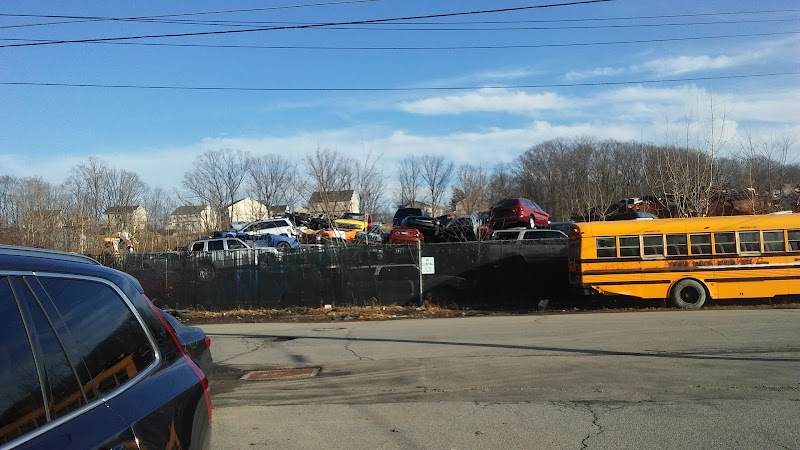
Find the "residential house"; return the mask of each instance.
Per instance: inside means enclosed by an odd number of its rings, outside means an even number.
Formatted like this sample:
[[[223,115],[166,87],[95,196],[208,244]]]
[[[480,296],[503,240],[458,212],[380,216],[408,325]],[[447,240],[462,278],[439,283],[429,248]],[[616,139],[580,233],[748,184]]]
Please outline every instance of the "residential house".
[[[230,223],[246,223],[261,219],[267,216],[268,211],[267,206],[260,202],[249,197],[247,197],[236,201],[226,206],[225,211],[226,216],[225,219]]]
[[[201,233],[213,230],[217,225],[216,215],[210,205],[185,205],[177,208],[170,214],[166,228],[168,230],[177,233]]]
[[[108,208],[103,214],[103,219],[112,230],[126,230],[134,233],[138,230],[143,230],[147,223],[147,214],[145,209],[139,205],[134,205],[130,206],[113,206]]]
[[[267,212],[267,217],[274,217],[283,215],[289,213],[289,206],[285,204],[283,205],[266,206]],[[261,203],[266,205],[266,203],[262,201]]]
[[[344,190],[340,191],[318,191],[313,193],[309,200],[309,212],[313,214],[326,214],[330,216],[337,216],[347,212],[360,212],[360,207],[358,197],[354,190]]]

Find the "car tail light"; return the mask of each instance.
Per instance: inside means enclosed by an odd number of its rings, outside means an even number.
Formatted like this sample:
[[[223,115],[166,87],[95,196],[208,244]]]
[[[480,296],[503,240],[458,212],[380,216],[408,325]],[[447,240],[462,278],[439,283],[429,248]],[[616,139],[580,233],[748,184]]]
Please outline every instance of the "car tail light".
[[[210,426],[212,422],[212,409],[209,384],[208,379],[199,367],[192,360],[179,340],[173,329],[148,297],[142,292],[142,296],[157,316],[184,358],[200,380],[205,397],[209,423]],[[206,342],[210,347],[210,338],[206,337]]]
[[[206,336],[205,339],[206,346],[210,348],[211,344],[211,340],[210,337]]]

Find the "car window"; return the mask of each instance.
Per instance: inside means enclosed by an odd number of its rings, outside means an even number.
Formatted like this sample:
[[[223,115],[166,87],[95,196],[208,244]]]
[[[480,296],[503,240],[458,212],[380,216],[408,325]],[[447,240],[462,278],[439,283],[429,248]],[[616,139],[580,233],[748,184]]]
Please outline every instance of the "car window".
[[[81,379],[85,391],[93,390],[98,395],[103,395],[114,390],[146,368],[155,361],[156,355],[148,337],[141,324],[123,299],[114,289],[103,283],[87,280],[46,277],[37,277],[64,326],[74,339],[79,358],[76,364],[83,364],[87,379]]]
[[[203,251],[204,249],[204,242],[197,242],[192,245],[191,251]]]
[[[264,228],[269,229],[279,227],[278,223],[277,223],[274,221],[268,221],[270,222],[265,222],[265,224]]]
[[[495,235],[495,239],[498,240],[517,240],[519,236],[519,232],[497,232]]]
[[[208,251],[211,251],[224,250],[224,244],[222,240],[210,240],[212,241],[208,241]]]
[[[0,445],[4,444],[43,425],[46,421],[30,419],[39,411],[44,412],[44,404],[36,368],[29,340],[23,324],[20,312],[6,277],[0,277],[0,328],[3,334],[3,340],[0,346],[0,414]]]
[[[499,202],[494,206],[497,207],[510,207],[517,206],[519,202],[517,199],[504,199]]]
[[[47,400],[49,417],[51,421],[63,416],[76,409],[88,403],[89,399],[86,395],[66,354],[66,345],[56,333],[54,324],[45,314],[40,303],[32,294],[26,282],[20,277],[13,277],[9,279],[20,304],[24,316],[30,322],[29,326],[36,338],[32,340],[34,348],[40,357],[40,376],[43,384],[44,396]],[[47,418],[42,414],[40,420]]]
[[[233,250],[237,249],[248,248],[242,242],[236,239],[228,239],[227,242],[227,246],[229,250]]]

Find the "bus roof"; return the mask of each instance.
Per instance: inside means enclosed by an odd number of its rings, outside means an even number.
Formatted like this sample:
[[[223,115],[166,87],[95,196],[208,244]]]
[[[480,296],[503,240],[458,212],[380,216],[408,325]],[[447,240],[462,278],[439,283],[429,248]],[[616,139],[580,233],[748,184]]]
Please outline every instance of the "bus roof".
[[[573,225],[571,234],[576,232],[585,237],[623,235],[654,234],[729,231],[735,231],[781,229],[795,228],[800,229],[800,213],[772,213],[774,214],[701,217],[619,221],[606,221],[584,222]]]

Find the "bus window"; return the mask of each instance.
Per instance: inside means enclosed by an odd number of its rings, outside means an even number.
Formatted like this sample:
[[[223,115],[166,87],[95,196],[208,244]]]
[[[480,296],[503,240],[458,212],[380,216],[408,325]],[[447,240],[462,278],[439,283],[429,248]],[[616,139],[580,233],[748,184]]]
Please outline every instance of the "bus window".
[[[800,251],[800,230],[790,230],[787,232],[788,236],[789,247],[791,251]]]
[[[787,249],[785,247],[784,236],[784,232],[781,230],[774,231],[763,231],[764,251],[767,252],[783,252]]]
[[[620,244],[620,257],[635,257],[640,256],[639,236],[620,236],[619,240]]]
[[[720,254],[732,254],[736,253],[735,233],[731,232],[721,232],[719,233],[714,233],[715,249],[715,253]]]
[[[616,239],[613,237],[600,237],[596,239],[597,257],[600,258],[616,258]]]
[[[667,254],[671,256],[682,255],[687,255],[688,253],[687,239],[685,234],[670,234],[666,236],[667,244]]]
[[[645,256],[654,255],[664,255],[664,240],[663,235],[644,235],[643,238],[643,248]]]
[[[703,233],[701,234],[690,234],[691,252],[693,255],[698,254],[712,254],[711,241],[711,237],[710,233]]]
[[[759,232],[755,231],[749,231],[747,232],[739,232],[740,250],[742,252],[760,252],[760,241]]]

